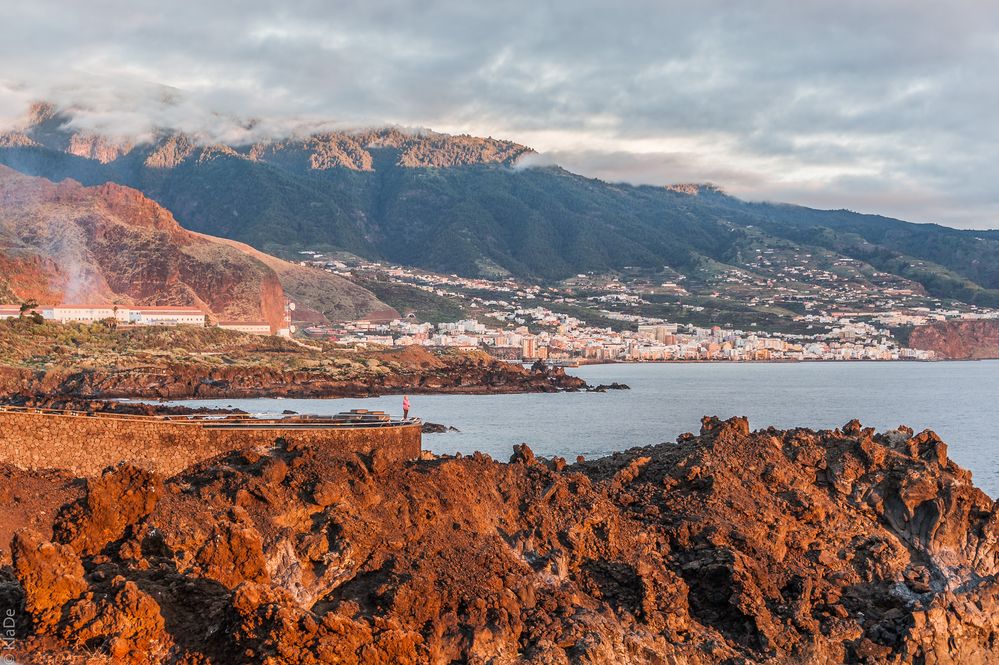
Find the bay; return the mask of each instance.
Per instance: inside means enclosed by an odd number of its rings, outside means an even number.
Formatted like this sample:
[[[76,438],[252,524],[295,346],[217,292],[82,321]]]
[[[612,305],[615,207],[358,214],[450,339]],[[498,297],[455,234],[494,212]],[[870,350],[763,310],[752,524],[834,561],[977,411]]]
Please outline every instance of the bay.
[[[491,395],[410,395],[413,416],[459,428],[460,432],[424,435],[424,447],[436,453],[469,453],[479,450],[503,461],[509,457],[513,445],[526,441],[539,456],[562,456],[571,462],[579,455],[591,458],[640,445],[672,441],[682,432],[698,431],[702,415],[748,416],[752,428],[777,427],[835,428],[854,418],[881,431],[904,424],[918,431],[930,427],[948,443],[950,457],[973,472],[975,483],[992,497],[999,497],[999,433],[993,421],[999,411],[999,361],[969,362],[852,362],[615,364],[586,366],[569,370],[592,384],[626,383],[632,389],[599,393]],[[237,407],[261,416],[278,416],[284,410],[325,416],[358,407],[401,414],[401,395],[359,399],[237,399],[177,401],[173,404]]]

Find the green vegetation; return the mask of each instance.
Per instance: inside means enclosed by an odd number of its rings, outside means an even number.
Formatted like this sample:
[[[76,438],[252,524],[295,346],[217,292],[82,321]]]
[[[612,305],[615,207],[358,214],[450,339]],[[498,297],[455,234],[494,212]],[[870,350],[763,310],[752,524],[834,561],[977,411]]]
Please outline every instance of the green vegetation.
[[[356,283],[373,293],[383,302],[389,305],[405,316],[412,312],[420,322],[438,323],[454,321],[465,318],[468,314],[467,310],[456,300],[425,291],[414,286],[371,279],[356,279]]]
[[[209,160],[188,159],[170,168],[146,168],[140,152],[104,165],[43,147],[0,149],[0,161],[55,180],[70,177],[92,184],[109,180],[139,188],[170,209],[186,228],[243,241],[283,256],[300,249],[339,251],[443,272],[475,276],[511,275],[549,284],[585,272],[604,273],[631,267],[655,273],[686,275],[690,284],[704,283],[729,266],[745,266],[760,247],[820,252],[825,262],[848,257],[921,284],[933,296],[992,306],[999,304],[999,232],[965,231],[843,211],[824,211],[779,204],[743,202],[707,186],[676,191],[665,188],[616,185],[574,175],[558,168],[515,169],[501,163],[479,163],[441,168],[402,166],[399,152],[391,147],[370,148],[371,170],[358,171],[340,167],[314,171],[300,153],[276,154],[266,162],[221,155]],[[377,293],[390,304],[418,309],[423,320],[454,318],[442,303],[406,299],[417,294],[382,287]],[[449,164],[454,161],[428,147],[419,164]]]
[[[0,364],[40,369],[58,366],[86,368],[111,367],[127,367],[174,362],[192,362],[200,364],[226,364],[226,360],[260,358],[281,354],[295,354],[301,352],[301,347],[283,338],[254,336],[213,327],[180,326],[175,328],[156,327],[112,328],[100,322],[89,324],[60,324],[13,318],[0,322]]]
[[[173,370],[182,367],[199,369],[234,368],[319,372],[334,380],[361,380],[374,374],[392,373],[435,362],[435,356],[419,348],[407,355],[390,350],[359,352],[341,350],[329,344],[320,343],[320,352],[283,338],[256,336],[213,327],[180,326],[176,327],[128,327],[112,329],[102,323],[80,324],[36,323],[29,318],[0,320],[0,371],[5,367],[22,368],[38,371],[60,370],[67,371],[94,370],[120,371],[136,368]]]

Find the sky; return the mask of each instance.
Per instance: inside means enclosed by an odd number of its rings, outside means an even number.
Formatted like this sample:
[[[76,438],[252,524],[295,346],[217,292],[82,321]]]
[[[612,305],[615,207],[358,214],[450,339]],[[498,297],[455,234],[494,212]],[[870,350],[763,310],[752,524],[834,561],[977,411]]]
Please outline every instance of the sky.
[[[207,140],[236,142],[320,126],[367,127],[390,124],[514,140],[540,150],[545,159],[578,173],[616,182],[659,185],[681,182],[711,182],[742,198],[857,210],[965,228],[999,228],[999,2],[911,0],[614,2],[522,0],[497,2],[228,0],[198,1],[31,0],[5,3],[0,29],[0,127],[16,126],[29,102],[42,99],[78,107],[78,126],[121,136],[145,136],[156,126],[196,132]]]

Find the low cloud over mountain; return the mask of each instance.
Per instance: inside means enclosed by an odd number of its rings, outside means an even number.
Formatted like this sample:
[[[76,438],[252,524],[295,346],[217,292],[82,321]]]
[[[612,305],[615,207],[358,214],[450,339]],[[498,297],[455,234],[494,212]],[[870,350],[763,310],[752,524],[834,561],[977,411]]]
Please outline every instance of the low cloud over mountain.
[[[636,3],[622,7],[587,1],[563,5],[515,1],[497,7],[454,2],[396,3],[390,8],[364,3],[240,3],[238,7],[183,1],[142,9],[115,1],[69,4],[42,0],[9,8],[0,31],[0,122],[9,128],[32,100],[44,99],[81,107],[75,118],[80,128],[115,136],[147,136],[155,127],[168,127],[230,145],[324,129],[389,125],[431,127],[452,133],[501,136],[537,148],[571,170],[615,181],[650,183],[714,180],[743,197],[849,208],[968,227],[996,227],[999,214],[994,149],[999,136],[994,65],[999,47],[999,7],[973,0],[919,7],[900,0],[827,4],[766,2],[734,7],[720,3]]]

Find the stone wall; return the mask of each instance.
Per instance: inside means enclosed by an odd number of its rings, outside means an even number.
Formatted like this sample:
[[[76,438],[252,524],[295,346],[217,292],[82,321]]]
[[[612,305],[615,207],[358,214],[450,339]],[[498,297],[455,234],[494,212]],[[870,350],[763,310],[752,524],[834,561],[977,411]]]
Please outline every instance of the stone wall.
[[[200,422],[165,421],[153,418],[92,416],[0,411],[0,463],[8,463],[23,469],[60,468],[81,476],[97,475],[107,466],[126,461],[170,476],[197,462],[231,450],[271,446],[278,437],[298,443],[329,447],[346,455],[371,454],[376,448],[389,459],[398,461],[417,458],[421,448],[421,430],[418,424],[370,428],[295,429],[213,429]]]

